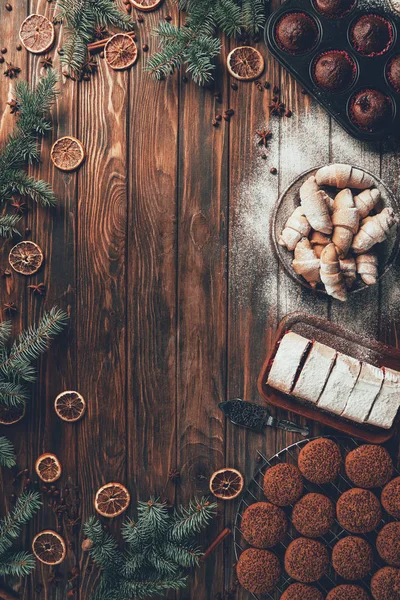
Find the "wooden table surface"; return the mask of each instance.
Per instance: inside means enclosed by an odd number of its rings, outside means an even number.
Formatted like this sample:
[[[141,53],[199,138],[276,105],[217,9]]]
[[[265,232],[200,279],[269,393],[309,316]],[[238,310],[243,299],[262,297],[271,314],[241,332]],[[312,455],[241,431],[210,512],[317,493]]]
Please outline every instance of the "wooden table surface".
[[[292,311],[303,310],[396,345],[399,319],[398,271],[394,269],[380,285],[341,304],[312,295],[290,280],[276,261],[269,238],[270,212],[281,191],[302,171],[333,160],[365,166],[383,179],[394,192],[398,193],[399,148],[393,140],[369,145],[353,140],[280,68],[261,42],[259,46],[268,63],[264,79],[281,88],[281,97],[294,114],[292,118],[269,117],[270,90],[259,91],[254,84],[241,84],[233,91],[223,63],[233,42],[224,42],[214,89],[202,89],[176,75],[163,82],[155,83],[143,69],[148,56],[141,51],[137,65],[127,72],[113,72],[100,60],[99,72],[90,81],[79,84],[62,78],[53,117],[54,130],[42,143],[42,165],[33,172],[51,182],[58,198],[58,208],[47,210],[31,206],[24,218],[32,239],[45,250],[45,266],[28,281],[16,275],[0,281],[1,302],[12,300],[19,306],[14,321],[16,331],[38,318],[43,309],[57,304],[70,312],[70,326],[39,364],[40,375],[25,419],[5,432],[16,445],[19,468],[33,467],[35,459],[46,450],[57,454],[64,466],[60,487],[79,485],[82,521],[92,514],[94,493],[104,482],[119,481],[127,485],[134,501],[156,494],[178,503],[207,492],[210,474],[225,465],[238,468],[249,480],[256,467],[256,450],[270,455],[300,438],[271,429],[264,436],[236,428],[224,420],[217,403],[233,396],[258,401],[257,376],[279,320]],[[67,528],[63,532],[69,543],[68,558],[55,573],[39,563],[33,575],[16,584],[15,589],[25,600],[65,600],[68,574],[77,564],[81,573],[75,598],[88,600],[96,578],[80,548],[79,526],[75,535]],[[19,27],[25,16],[34,11],[51,16],[55,5],[49,1],[12,0],[12,13],[0,5],[0,45],[9,47],[5,58],[23,69],[19,77],[35,84],[43,74],[39,57],[16,51]],[[180,599],[213,600],[232,597],[227,593],[233,582],[233,545],[231,537],[195,574],[188,590],[177,595]],[[76,174],[63,174],[53,168],[49,159],[50,143],[64,134],[77,136],[87,148],[87,161]],[[64,389],[77,389],[87,398],[88,409],[83,421],[73,425],[62,423],[53,410],[54,397]],[[174,4],[167,0],[160,11],[145,15],[143,24],[137,25],[139,47],[148,42],[151,51],[157,47],[150,30],[168,13],[176,24],[180,17]],[[1,141],[5,140],[14,123],[5,102],[11,98],[13,82],[1,76]],[[219,518],[212,523],[203,541],[206,546],[226,524],[232,524],[237,504],[229,503],[219,505]],[[46,504],[24,535],[25,548],[38,530],[56,527],[54,514]],[[274,131],[264,160],[256,139],[255,130],[267,126]],[[11,506],[12,472],[3,472],[2,511]],[[235,113],[230,122],[212,127],[213,115],[232,107]],[[43,281],[48,289],[44,300],[32,295],[26,285]],[[181,472],[179,484],[168,483],[168,473],[175,468]],[[3,244],[0,267],[6,268],[10,241]],[[123,519],[117,517],[110,530],[117,531]],[[310,423],[313,435],[322,432],[316,424]],[[236,599],[249,598],[245,592],[237,590]],[[61,68],[54,48],[55,66]],[[222,103],[213,97],[220,90]]]

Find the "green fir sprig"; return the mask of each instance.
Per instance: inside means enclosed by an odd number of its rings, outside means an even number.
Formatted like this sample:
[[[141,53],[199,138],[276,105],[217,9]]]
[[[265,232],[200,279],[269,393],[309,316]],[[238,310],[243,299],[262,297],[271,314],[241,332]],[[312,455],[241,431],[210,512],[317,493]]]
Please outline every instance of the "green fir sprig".
[[[153,32],[157,36],[159,44],[159,51],[151,56],[146,67],[153,77],[160,80],[171,74],[181,66],[185,67],[186,73],[190,74],[193,80],[200,85],[204,85],[212,80],[215,67],[214,59],[221,52],[221,43],[218,37],[218,32],[225,33],[228,37],[247,36],[257,36],[261,31],[265,24],[266,17],[265,0],[175,0],[180,10],[186,11],[187,15],[186,20],[183,26],[177,26],[167,22],[160,22]]]
[[[133,29],[133,22],[129,15],[120,10],[114,0],[58,0],[58,12],[56,18],[64,24],[65,39],[63,45],[63,53],[61,57],[62,64],[68,69],[70,74],[80,75],[88,56],[87,45],[95,39],[96,28],[112,26],[128,32]]]
[[[19,497],[12,511],[0,520],[0,576],[14,576],[19,577],[28,575],[35,565],[34,557],[29,553],[20,551],[14,552],[10,550],[14,542],[20,535],[22,526],[28,522],[40,508],[41,504],[38,492],[26,492]]]
[[[0,204],[7,203],[14,194],[29,197],[42,206],[53,206],[56,202],[54,194],[49,184],[41,180],[37,180],[27,174],[25,170],[26,166],[38,161],[40,157],[38,138],[51,129],[51,123],[48,119],[48,114],[56,96],[56,88],[57,78],[54,70],[49,70],[47,77],[41,79],[35,89],[31,90],[26,82],[19,82],[15,88],[15,101],[17,106],[16,123],[13,131],[0,151]],[[3,214],[0,218],[0,237],[10,237],[18,233],[17,225],[21,217],[17,215]]]
[[[136,521],[125,520],[121,533],[126,546],[121,551],[112,535],[104,531],[101,524],[95,517],[91,517],[84,525],[84,533],[87,539],[83,542],[83,548],[89,552],[93,560],[101,570],[100,580],[92,600],[128,600],[166,594],[168,590],[178,590],[186,587],[189,569],[198,565],[202,552],[195,542],[195,535],[205,528],[215,514],[217,505],[209,502],[208,498],[193,499],[186,508],[182,506],[171,512],[165,503],[152,498],[147,502],[139,502],[137,507],[138,517]]]
[[[9,440],[5,436],[0,436],[0,466],[4,466],[10,468],[16,465],[16,458],[13,446]]]
[[[23,407],[30,396],[28,384],[34,381],[36,377],[36,371],[32,364],[48,347],[50,340],[60,333],[66,325],[68,317],[65,312],[54,307],[42,316],[37,326],[32,326],[22,332],[14,343],[10,347],[8,343],[11,332],[11,324],[7,321],[0,323],[0,407],[7,408]]]

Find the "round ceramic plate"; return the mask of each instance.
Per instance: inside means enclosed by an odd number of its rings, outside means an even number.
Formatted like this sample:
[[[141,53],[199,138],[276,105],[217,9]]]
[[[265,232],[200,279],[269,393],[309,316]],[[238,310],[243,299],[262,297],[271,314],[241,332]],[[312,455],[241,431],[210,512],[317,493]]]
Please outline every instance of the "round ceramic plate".
[[[292,266],[293,253],[286,248],[279,245],[277,241],[279,236],[284,228],[286,221],[295,209],[300,204],[299,191],[303,183],[321,167],[316,167],[301,174],[287,187],[278,200],[275,209],[272,222],[272,234],[273,244],[278,258],[290,276],[307,289],[313,289],[302,277],[295,272]],[[398,224],[392,227],[386,241],[374,247],[379,259],[379,281],[393,264],[398,254],[400,238],[400,229]],[[355,167],[372,176],[375,182],[375,186],[381,193],[381,199],[376,208],[379,213],[385,206],[393,209],[396,215],[400,216],[399,205],[391,190],[384,184],[382,180],[367,170]],[[361,291],[369,287],[358,277],[349,293],[353,294]],[[327,295],[321,283],[315,291]],[[331,195],[335,193],[335,188],[324,187]]]

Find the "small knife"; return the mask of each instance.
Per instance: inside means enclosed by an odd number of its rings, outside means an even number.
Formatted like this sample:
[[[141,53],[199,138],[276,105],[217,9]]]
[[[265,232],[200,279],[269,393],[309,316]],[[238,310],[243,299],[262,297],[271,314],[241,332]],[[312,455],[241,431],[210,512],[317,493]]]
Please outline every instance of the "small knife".
[[[219,403],[219,407],[226,416],[230,419],[233,424],[245,427],[261,433],[267,426],[281,429],[290,432],[298,433],[305,437],[309,437],[309,429],[287,420],[280,420],[272,416],[268,408],[257,404],[248,402],[239,398],[235,398],[230,400]]]

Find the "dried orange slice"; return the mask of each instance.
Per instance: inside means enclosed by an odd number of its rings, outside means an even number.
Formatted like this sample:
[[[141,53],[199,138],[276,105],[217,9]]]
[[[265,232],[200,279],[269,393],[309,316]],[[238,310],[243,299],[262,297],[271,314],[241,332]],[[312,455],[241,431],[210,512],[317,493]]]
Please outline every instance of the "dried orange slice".
[[[54,42],[55,36],[54,27],[50,20],[43,15],[35,14],[30,14],[23,22],[20,28],[19,36],[22,43],[29,52],[36,54],[41,54],[46,52],[50,49]]]
[[[263,73],[265,64],[263,56],[261,54],[257,49],[249,46],[241,46],[232,50],[227,57],[227,67],[230,74],[238,80],[249,81],[256,79]]]
[[[156,9],[162,4],[163,0],[130,0],[131,3],[134,8],[139,10],[145,12],[151,11]]]
[[[49,453],[45,453],[39,457],[36,461],[35,466],[35,470],[37,474],[41,480],[47,483],[52,483],[56,481],[61,477],[62,471],[62,467],[60,462],[58,458],[53,454]]]
[[[136,62],[138,54],[137,47],[133,39],[129,35],[120,33],[111,37],[106,44],[104,51],[106,61],[111,68],[115,70],[121,70],[129,68]]]
[[[41,248],[33,242],[29,241],[23,241],[14,246],[9,253],[9,262],[12,268],[17,272],[24,275],[31,275],[37,272],[42,265],[44,257]]]
[[[59,564],[66,558],[66,545],[64,540],[57,532],[50,530],[44,530],[35,536],[32,543],[32,549],[35,556],[38,560],[44,564],[54,566]]]
[[[231,500],[237,497],[243,489],[244,485],[244,479],[242,475],[238,470],[231,468],[224,468],[213,473],[210,479],[210,483],[209,485],[211,493],[216,497],[222,500]]]
[[[64,136],[55,141],[51,149],[50,156],[51,159],[56,168],[60,170],[69,172],[77,169],[83,162],[85,158],[85,149],[82,143],[77,139],[71,136]]]
[[[125,511],[129,505],[130,501],[130,495],[128,490],[121,483],[108,483],[103,486],[97,491],[94,502],[96,511],[101,515],[105,517],[114,517],[119,515]]]
[[[16,423],[20,421],[25,415],[26,409],[25,404],[21,407],[6,407],[0,406],[0,424],[5,425],[11,425]]]
[[[69,422],[75,422],[81,419],[85,412],[86,408],[86,403],[82,395],[75,391],[66,391],[61,393],[56,397],[54,405],[56,413],[60,419]]]

